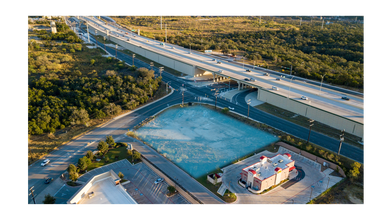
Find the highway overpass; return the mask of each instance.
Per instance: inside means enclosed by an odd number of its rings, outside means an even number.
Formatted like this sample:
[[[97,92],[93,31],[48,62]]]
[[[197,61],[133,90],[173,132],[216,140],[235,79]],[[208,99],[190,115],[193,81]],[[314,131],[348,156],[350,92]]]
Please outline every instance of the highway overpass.
[[[98,35],[106,36],[107,39],[135,53],[145,57],[155,62],[189,75],[196,76],[208,74],[212,74],[213,80],[215,81],[231,79],[238,82],[238,90],[247,87],[257,88],[258,92],[257,99],[315,120],[335,128],[340,129],[363,138],[363,98],[357,96],[353,96],[331,89],[321,89],[320,87],[299,81],[293,82],[294,76],[290,76],[276,80],[277,77],[265,76],[265,71],[257,70],[250,72],[245,71],[246,68],[221,60],[214,60],[209,56],[186,49],[178,46],[168,45],[164,45],[160,42],[143,37],[112,24],[106,24],[102,21],[93,17],[78,17],[87,23],[90,33],[97,31]],[[342,95],[350,97],[351,101],[341,100]],[[256,81],[246,81],[245,78],[254,78]],[[308,100],[301,99],[302,95],[308,97]],[[273,90],[272,86],[278,87],[278,90]]]

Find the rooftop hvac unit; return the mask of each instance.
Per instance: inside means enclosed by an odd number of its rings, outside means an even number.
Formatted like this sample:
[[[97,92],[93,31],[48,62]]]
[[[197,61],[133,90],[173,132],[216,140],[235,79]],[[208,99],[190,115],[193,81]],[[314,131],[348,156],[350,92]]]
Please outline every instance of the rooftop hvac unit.
[[[284,161],[281,159],[277,162],[282,163]]]
[[[273,165],[274,167],[278,165],[279,164],[275,163]]]

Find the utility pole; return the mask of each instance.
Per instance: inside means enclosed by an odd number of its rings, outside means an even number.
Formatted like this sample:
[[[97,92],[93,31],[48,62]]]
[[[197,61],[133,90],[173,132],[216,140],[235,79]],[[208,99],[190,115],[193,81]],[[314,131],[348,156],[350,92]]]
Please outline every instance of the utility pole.
[[[344,140],[344,135],[345,129],[341,131],[342,133],[340,136],[340,142],[339,146],[338,155],[340,155],[340,151],[341,149],[342,143]]]
[[[314,124],[313,125],[314,121],[315,120],[310,119],[309,122],[309,132],[307,142],[308,144],[310,137],[311,129]]]
[[[27,192],[28,190],[27,195],[31,195],[33,199],[34,205],[34,207],[37,207],[37,204],[35,203],[34,190],[33,191],[34,186],[32,186],[27,190]]]

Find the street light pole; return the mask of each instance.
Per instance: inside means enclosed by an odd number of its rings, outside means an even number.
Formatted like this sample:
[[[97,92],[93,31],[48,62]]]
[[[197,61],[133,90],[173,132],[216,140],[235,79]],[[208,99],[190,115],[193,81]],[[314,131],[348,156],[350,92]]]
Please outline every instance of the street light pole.
[[[340,131],[343,133],[340,135],[340,142],[339,146],[338,155],[340,155],[340,151],[341,149],[342,143],[344,140],[344,134],[345,130]]]
[[[151,71],[153,69],[154,63],[152,62],[150,62]]]
[[[117,51],[118,45],[116,43],[116,60],[117,58]]]
[[[307,142],[308,144],[310,137],[311,129],[314,124],[313,125],[314,120],[310,119],[309,122],[310,123],[309,126],[309,132]]]
[[[325,73],[322,77],[321,83],[320,86],[320,91],[319,96],[321,93],[321,89],[323,81],[323,79],[326,74]]]
[[[104,38],[104,45],[106,51],[106,37],[104,35],[103,40]]]
[[[309,199],[310,202],[311,199],[312,191],[314,187],[315,186],[311,186],[311,191]]]
[[[290,81],[289,91],[288,98],[289,98],[291,91],[291,85],[292,79],[296,76],[292,76],[291,80]]]
[[[164,67],[159,67],[160,78],[162,75],[162,73],[164,69]]]
[[[251,100],[250,98],[247,102],[248,106],[248,119],[249,117],[249,112],[251,101]]]
[[[133,61],[132,65],[134,66],[134,62],[135,54],[132,55]]]
[[[216,91],[215,94],[214,94],[216,98],[215,105],[215,110],[216,108],[217,102],[217,98],[218,94]]]

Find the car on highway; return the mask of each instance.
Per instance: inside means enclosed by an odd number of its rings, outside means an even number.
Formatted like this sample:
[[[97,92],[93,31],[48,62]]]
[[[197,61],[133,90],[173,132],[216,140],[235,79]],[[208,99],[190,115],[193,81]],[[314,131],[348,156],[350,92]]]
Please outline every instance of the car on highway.
[[[281,79],[280,78],[276,78],[277,81],[281,81]]]
[[[345,96],[344,96],[340,99],[346,100],[350,100],[351,99]]]
[[[250,81],[250,79],[248,78],[244,78],[245,81]]]
[[[301,96],[301,99],[304,100],[308,100],[308,97],[304,96]]]
[[[216,61],[216,59],[212,59],[212,61]]]
[[[278,87],[274,86],[272,86],[272,89],[278,91],[280,89]]]
[[[158,178],[154,183],[154,184],[158,184],[164,181],[164,179],[162,178]]]
[[[217,64],[221,64],[220,60],[219,62],[218,60]]]
[[[224,71],[220,69],[217,71],[221,73]]]
[[[42,167],[45,166],[50,163],[50,160],[49,159],[45,159],[41,164]]]
[[[269,76],[271,74],[267,73],[264,73],[265,76]]]
[[[228,108],[231,110],[234,110],[234,108],[229,106]]]
[[[255,82],[256,80],[254,78],[250,78],[250,82],[251,81]]]
[[[44,183],[47,184],[48,184],[53,181],[53,178],[47,178]]]
[[[246,69],[246,72],[253,72],[249,69]]]

